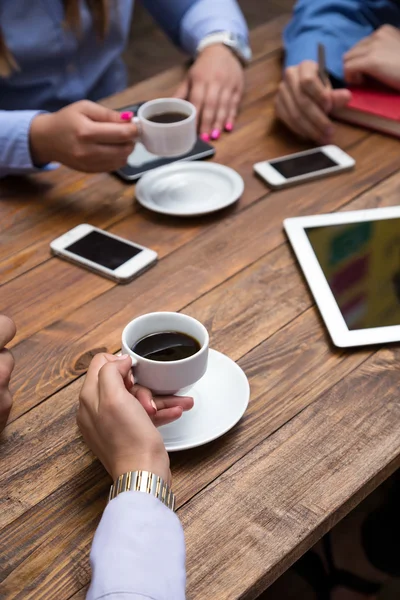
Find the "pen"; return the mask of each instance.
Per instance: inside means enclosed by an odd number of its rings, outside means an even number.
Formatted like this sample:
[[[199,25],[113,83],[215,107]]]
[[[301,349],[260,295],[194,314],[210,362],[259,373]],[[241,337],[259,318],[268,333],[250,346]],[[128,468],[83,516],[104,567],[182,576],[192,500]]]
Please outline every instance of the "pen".
[[[327,86],[329,82],[329,78],[326,69],[326,56],[325,47],[322,43],[318,43],[318,75],[321,81],[324,86]]]

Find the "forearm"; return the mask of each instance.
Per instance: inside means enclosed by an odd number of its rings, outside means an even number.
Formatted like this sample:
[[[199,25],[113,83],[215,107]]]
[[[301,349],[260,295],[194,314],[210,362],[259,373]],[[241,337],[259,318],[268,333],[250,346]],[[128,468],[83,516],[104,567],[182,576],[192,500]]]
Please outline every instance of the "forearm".
[[[105,597],[109,600],[139,600],[150,598],[154,600],[185,600],[185,550],[183,530],[177,516],[157,499],[143,492],[124,492],[108,504],[95,535],[91,552],[92,580],[86,600],[99,600]]]
[[[0,111],[0,178],[12,174],[22,174],[39,170],[33,164],[31,155],[29,138],[31,125],[33,120],[41,111]]]
[[[299,0],[295,7],[293,17],[284,33],[285,67],[296,65],[305,60],[317,60],[317,53],[318,43],[323,43],[326,49],[327,71],[338,79],[343,79],[343,54],[363,38],[371,34],[373,27],[365,13],[362,0]]]
[[[221,31],[228,31],[240,35],[247,40],[248,32],[246,22],[236,0],[178,0],[174,2],[167,0],[145,0],[145,5],[167,34],[189,54],[194,56],[200,40],[210,33]]]

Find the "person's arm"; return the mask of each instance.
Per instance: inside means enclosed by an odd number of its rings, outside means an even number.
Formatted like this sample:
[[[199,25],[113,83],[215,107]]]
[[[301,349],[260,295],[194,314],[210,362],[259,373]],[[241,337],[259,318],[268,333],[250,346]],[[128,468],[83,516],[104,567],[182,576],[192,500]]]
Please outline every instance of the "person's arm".
[[[146,8],[174,42],[179,45],[190,55],[194,57],[199,42],[209,34],[219,31],[227,31],[239,35],[245,39],[248,39],[248,30],[246,22],[236,0],[173,0],[143,0]]]
[[[345,106],[351,98],[350,92],[344,88],[343,57],[344,53],[362,38],[369,35],[373,28],[371,15],[367,13],[363,0],[297,0],[292,19],[284,33],[285,57],[285,68],[275,101],[277,116],[293,131],[301,137],[306,139],[310,138],[322,145],[332,143],[335,129],[334,124],[329,117],[330,113]],[[332,81],[340,89],[332,89],[330,83],[320,82],[317,59],[319,43],[324,44],[326,57],[326,67]]]
[[[16,331],[15,324],[11,319],[4,315],[0,315],[0,434],[5,427],[12,407],[12,396],[9,388],[9,384],[14,365],[14,360],[11,352],[5,347],[14,338]]]
[[[0,110],[0,177],[13,174],[20,174],[38,171],[32,161],[29,138],[29,134],[32,121],[41,111],[24,110],[8,111]]]
[[[284,32],[285,62],[286,67],[294,66],[306,60],[317,61],[317,51],[318,43],[324,43],[326,51],[326,60],[328,72],[340,81],[344,81],[343,64],[343,55],[361,39],[371,34],[374,28],[365,11],[365,0],[299,0],[295,6],[292,19]]]
[[[177,516],[161,501],[165,497],[169,507],[171,478],[168,456],[161,435],[155,426],[174,421],[193,406],[193,399],[186,397],[153,397],[150,391],[134,383],[132,372],[132,359],[128,356],[115,356],[107,354],[100,354],[95,356],[90,366],[81,392],[77,420],[80,430],[89,447],[102,463],[115,483],[119,477],[130,472],[147,471],[160,478],[154,491],[162,492],[161,500],[143,491],[124,491],[124,482],[129,481],[130,490],[138,482],[134,479],[123,479],[115,486],[112,498],[105,510],[95,536],[91,553],[92,581],[86,600],[185,600],[185,549],[183,531]],[[141,478],[142,485],[147,489],[147,483]],[[167,495],[162,482],[169,487]]]
[[[99,600],[103,598],[110,600],[185,600],[185,548],[183,530],[178,517],[157,499],[149,494],[131,491],[122,493],[110,502],[105,510],[95,535],[91,552],[92,581],[86,600]]]
[[[125,164],[134,147],[137,130],[133,123],[122,120],[119,112],[109,109],[87,100],[83,100],[69,105],[54,113],[39,111],[0,111],[0,177],[15,174],[21,174],[55,168],[51,163],[61,163],[69,167],[80,171],[91,172],[111,171],[116,170]],[[42,169],[36,167],[43,165]]]
[[[225,32],[237,36],[247,45],[248,31],[245,20],[236,0],[152,0],[144,0],[146,7],[170,37],[196,60],[175,92],[176,97],[187,99],[196,106],[199,132],[203,140],[218,139],[223,130],[232,131],[237,113],[243,93],[244,85],[243,65],[235,53],[221,42],[216,41],[204,48],[197,54],[197,50],[201,41],[212,33]]]

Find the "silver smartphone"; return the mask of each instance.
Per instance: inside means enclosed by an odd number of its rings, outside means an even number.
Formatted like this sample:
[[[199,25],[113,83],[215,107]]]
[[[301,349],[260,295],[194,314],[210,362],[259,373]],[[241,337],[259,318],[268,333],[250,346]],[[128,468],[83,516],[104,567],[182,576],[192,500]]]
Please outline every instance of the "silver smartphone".
[[[355,166],[355,160],[337,146],[331,145],[325,146],[289,155],[275,159],[258,163],[254,165],[254,170],[261,178],[265,180],[270,187],[278,189],[286,187],[311,180],[320,178],[351,169]]]
[[[157,252],[129,241],[88,224],[81,224],[51,242],[50,246],[52,254],[86,268],[119,283],[127,283],[157,262]]]

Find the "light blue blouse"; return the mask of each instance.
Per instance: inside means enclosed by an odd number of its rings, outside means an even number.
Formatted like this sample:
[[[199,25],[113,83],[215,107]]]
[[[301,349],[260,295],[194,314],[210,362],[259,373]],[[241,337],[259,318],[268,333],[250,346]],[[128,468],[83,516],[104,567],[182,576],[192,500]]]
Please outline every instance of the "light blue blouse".
[[[5,40],[20,68],[9,77],[0,79],[0,176],[33,170],[29,147],[29,135],[30,123],[40,110],[53,111],[75,101],[85,98],[97,100],[123,89],[126,85],[126,72],[121,58],[129,33],[134,0],[116,0],[108,35],[104,41],[99,40],[95,32],[90,14],[83,0],[81,4],[81,17],[82,29],[79,37],[63,25],[63,0],[0,0],[0,24]],[[200,40],[208,34],[218,31],[230,31],[248,39],[247,26],[236,0],[144,0],[145,6],[167,34],[189,54],[193,56]]]

